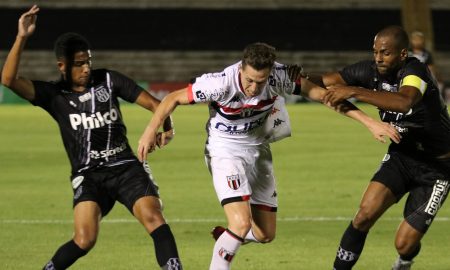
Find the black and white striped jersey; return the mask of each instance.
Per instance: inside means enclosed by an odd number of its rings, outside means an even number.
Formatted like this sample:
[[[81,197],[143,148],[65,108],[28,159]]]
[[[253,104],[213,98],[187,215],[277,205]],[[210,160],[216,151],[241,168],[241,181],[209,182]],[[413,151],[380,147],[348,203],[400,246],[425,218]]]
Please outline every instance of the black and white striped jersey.
[[[129,145],[126,135],[126,128],[123,121],[118,98],[134,103],[143,89],[132,80],[117,72],[103,69],[91,70],[91,81],[84,92],[75,92],[66,86],[64,81],[51,82],[33,81],[36,94],[32,104],[43,108],[57,121],[66,151],[72,166],[72,174],[100,166],[112,166],[136,160],[135,156]]]
[[[376,91],[398,92],[402,85],[407,85],[416,87],[422,94],[422,98],[408,113],[401,113],[379,109],[379,114],[382,121],[390,123],[395,126],[402,135],[402,141],[398,144],[392,143],[390,148],[410,152],[415,152],[420,155],[424,154],[431,157],[439,156],[450,152],[450,120],[446,105],[443,101],[436,83],[434,79],[426,66],[414,57],[409,57],[399,69],[396,74],[390,77],[382,76],[378,73],[374,61],[362,61],[344,68],[340,73],[342,77],[348,85],[362,87]]]

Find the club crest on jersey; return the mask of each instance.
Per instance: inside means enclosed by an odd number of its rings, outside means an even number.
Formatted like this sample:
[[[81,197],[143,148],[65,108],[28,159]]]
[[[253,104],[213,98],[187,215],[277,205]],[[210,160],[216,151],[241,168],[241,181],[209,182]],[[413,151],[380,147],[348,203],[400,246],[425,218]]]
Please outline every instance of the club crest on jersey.
[[[110,94],[108,90],[102,86],[98,87],[100,88],[95,89],[95,95],[97,100],[101,102],[105,102],[109,100],[110,96]]]
[[[251,108],[243,108],[240,113],[241,117],[250,117],[252,115],[254,110]]]
[[[226,176],[227,178],[228,185],[231,189],[236,190],[240,187],[240,182],[239,175],[232,175],[230,176]]]

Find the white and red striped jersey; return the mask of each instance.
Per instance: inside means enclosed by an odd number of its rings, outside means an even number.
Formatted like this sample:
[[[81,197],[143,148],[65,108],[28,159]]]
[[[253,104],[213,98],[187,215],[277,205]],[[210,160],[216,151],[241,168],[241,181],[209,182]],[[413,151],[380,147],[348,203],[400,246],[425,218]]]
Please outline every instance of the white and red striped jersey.
[[[267,133],[263,127],[278,95],[293,94],[298,91],[294,82],[289,79],[287,72],[286,65],[275,63],[264,88],[258,96],[252,97],[247,97],[244,93],[241,83],[239,69],[241,61],[226,68],[221,72],[204,74],[196,79],[188,88],[188,95],[190,103],[209,103],[210,118],[207,123],[208,139],[208,143],[231,143],[253,145],[257,145],[266,142],[267,138]]]

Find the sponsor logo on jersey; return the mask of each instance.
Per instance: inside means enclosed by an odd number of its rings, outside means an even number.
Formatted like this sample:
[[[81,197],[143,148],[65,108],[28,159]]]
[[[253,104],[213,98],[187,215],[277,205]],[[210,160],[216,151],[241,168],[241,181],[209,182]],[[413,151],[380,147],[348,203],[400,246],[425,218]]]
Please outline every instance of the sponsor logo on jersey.
[[[411,108],[406,114],[392,111],[381,111],[381,119],[386,122],[387,121],[398,121],[404,118],[404,116],[410,115],[414,112],[413,111]]]
[[[273,128],[274,128],[280,125],[285,122],[285,121],[278,118],[276,119],[274,119]]]
[[[90,158],[95,159],[106,158],[117,154],[127,149],[127,147],[125,143],[123,143],[123,144],[115,148],[111,149],[107,149],[99,151],[97,150],[92,150],[89,152],[89,156]]]
[[[116,109],[112,108],[110,111],[103,114],[100,112],[96,112],[95,114],[91,114],[90,116],[85,113],[77,114],[70,114],[69,117],[72,128],[75,130],[81,125],[85,129],[93,129],[105,126],[105,125],[110,124],[118,119],[118,113]]]
[[[239,96],[235,96],[229,101],[232,102],[240,102],[241,100]]]
[[[433,188],[433,191],[427,205],[425,209],[425,212],[430,215],[435,216],[443,201],[445,200],[449,187],[448,181],[438,180],[437,180]]]
[[[386,91],[393,92],[397,92],[398,90],[398,85],[396,84],[392,85],[385,82],[383,82],[381,86],[382,89]]]
[[[197,98],[200,100],[204,101],[208,99],[209,100],[218,100],[224,97],[225,95],[225,91],[224,93],[223,89],[215,89],[210,92],[206,93],[205,93],[200,90],[195,93]]]
[[[231,134],[244,134],[249,132],[256,128],[261,127],[264,123],[266,118],[263,117],[253,121],[248,122],[243,124],[233,125],[228,125],[222,122],[217,122],[214,128],[218,130],[218,131],[225,132]]]
[[[390,158],[390,154],[385,154],[382,160],[382,162],[385,162],[389,160]]]
[[[74,190],[78,188],[79,186],[83,181],[84,180],[84,176],[79,176],[75,177],[72,181],[72,186]]]
[[[110,93],[109,92],[104,86],[100,86],[99,88],[95,89],[95,95],[97,100],[101,102],[106,102],[108,101],[110,97]]]
[[[228,185],[231,189],[236,190],[240,187],[240,180],[239,175],[232,175],[230,176],[226,176],[228,184]]]
[[[201,100],[206,100],[206,98],[205,94],[201,91],[196,91],[196,93],[195,93],[197,98]]]
[[[205,78],[217,78],[224,77],[226,76],[225,72],[221,72],[223,73],[210,73],[205,75]]]
[[[82,103],[87,101],[91,99],[92,97],[91,93],[89,92],[87,93],[82,95],[78,97],[79,101],[82,102]]]
[[[274,78],[275,77],[271,75],[268,79],[268,84],[271,86],[275,87],[275,86],[279,88],[288,88],[293,86],[293,82],[289,81],[279,81]]]

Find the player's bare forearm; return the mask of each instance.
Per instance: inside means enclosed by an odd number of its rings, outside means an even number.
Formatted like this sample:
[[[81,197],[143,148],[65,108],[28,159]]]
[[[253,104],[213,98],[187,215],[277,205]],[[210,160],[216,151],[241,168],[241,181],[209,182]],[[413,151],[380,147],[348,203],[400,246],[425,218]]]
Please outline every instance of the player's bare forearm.
[[[355,98],[363,102],[371,104],[385,110],[407,113],[416,102],[421,98],[419,90],[412,87],[402,87],[399,92],[375,91],[358,87],[348,86],[333,86],[328,88],[328,90],[324,97],[324,102],[333,105],[333,106],[342,101],[351,98]]]
[[[173,92],[167,95],[161,102],[155,112],[150,122],[147,126],[139,141],[138,152],[138,158],[141,162],[146,160],[148,153],[154,151],[158,141],[157,135],[159,129],[163,123],[171,114],[179,104],[189,104],[186,89],[182,89]]]
[[[344,108],[342,112],[345,115],[363,124],[372,134],[375,139],[383,143],[386,143],[385,137],[389,137],[393,141],[396,143],[399,143],[401,139],[401,136],[395,128],[387,123],[382,122],[374,119],[369,116],[355,106],[349,102],[345,102],[350,104],[344,104]],[[348,109],[353,107],[355,109]]]
[[[10,88],[20,96],[28,100],[34,99],[34,87],[30,80],[18,77],[18,71],[21,55],[29,36],[33,34],[36,26],[36,19],[39,8],[35,5],[28,11],[21,15],[18,24],[18,31],[16,39],[7,57],[3,67],[1,81],[4,85]]]

